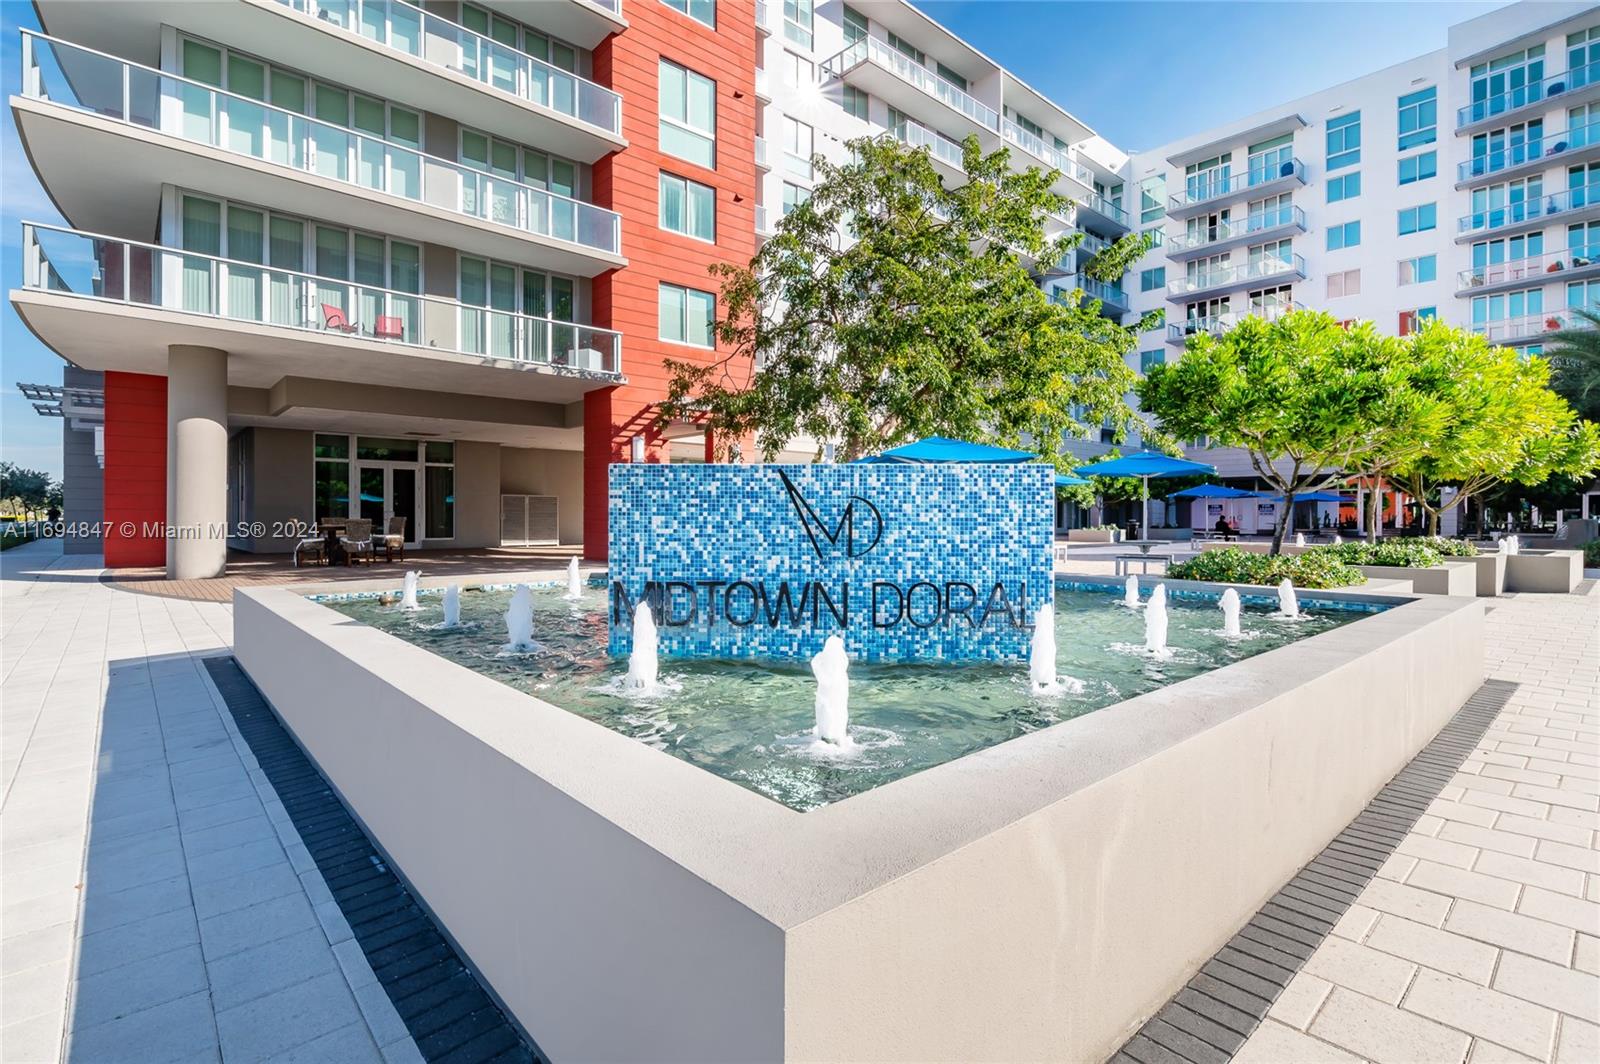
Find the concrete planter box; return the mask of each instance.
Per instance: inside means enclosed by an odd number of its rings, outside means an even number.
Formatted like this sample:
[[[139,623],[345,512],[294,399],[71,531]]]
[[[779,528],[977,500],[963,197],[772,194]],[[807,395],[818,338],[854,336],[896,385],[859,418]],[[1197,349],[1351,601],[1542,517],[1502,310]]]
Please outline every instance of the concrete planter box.
[[[1192,541],[1194,536],[1194,530],[1190,528],[1153,528],[1148,531],[1147,539],[1161,541],[1184,542]]]
[[[1066,538],[1069,543],[1111,543],[1120,541],[1122,537],[1121,530],[1103,529],[1069,529],[1066,534]]]
[[[552,1058],[620,1061],[787,1060],[1096,1060],[1106,1058],[1389,780],[1480,685],[1484,672],[1482,604],[1432,596],[968,756],[809,813],[801,813],[276,587],[235,592],[236,655],[279,715],[515,1017]],[[1374,600],[1375,596],[1319,591],[1314,598]]]
[[[1410,580],[1415,594],[1474,597],[1478,594],[1478,566],[1473,560],[1449,559],[1434,567],[1371,566],[1354,566],[1370,579],[1397,580]]]
[[[1506,556],[1504,591],[1512,592],[1557,593],[1571,593],[1583,577],[1583,556],[1580,550],[1552,550],[1548,551],[1532,551]]]
[[[1476,592],[1479,597],[1491,597],[1500,595],[1505,590],[1506,568],[1506,556],[1496,553],[1485,553],[1469,559],[1453,559],[1473,562],[1477,568]]]

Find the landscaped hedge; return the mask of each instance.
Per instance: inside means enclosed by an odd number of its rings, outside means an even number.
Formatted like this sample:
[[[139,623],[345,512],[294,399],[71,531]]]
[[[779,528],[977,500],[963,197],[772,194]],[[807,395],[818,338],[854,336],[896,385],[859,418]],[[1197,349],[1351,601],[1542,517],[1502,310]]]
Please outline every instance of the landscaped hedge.
[[[1400,539],[1396,540],[1381,540],[1377,543],[1351,542],[1314,548],[1307,554],[1326,552],[1349,565],[1427,568],[1439,565],[1442,560],[1440,552],[1421,539]]]
[[[1442,555],[1448,557],[1477,557],[1479,552],[1475,544],[1465,539],[1456,539],[1439,536],[1422,537],[1417,541],[1429,546]]]
[[[1192,559],[1174,564],[1168,570],[1168,575],[1174,578],[1209,582],[1278,585],[1286,576],[1297,588],[1324,589],[1364,583],[1366,577],[1321,547],[1298,555],[1269,555],[1247,552],[1234,547],[1205,551]]]
[[[1600,540],[1596,540],[1590,542],[1584,546],[1584,563],[1586,568],[1600,568]]]

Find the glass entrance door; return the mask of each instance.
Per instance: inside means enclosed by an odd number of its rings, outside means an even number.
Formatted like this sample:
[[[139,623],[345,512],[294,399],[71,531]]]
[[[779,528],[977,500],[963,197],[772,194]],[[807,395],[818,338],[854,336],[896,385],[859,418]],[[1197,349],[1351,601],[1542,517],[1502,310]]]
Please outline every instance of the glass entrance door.
[[[383,463],[359,463],[357,469],[359,495],[356,516],[373,522],[374,536],[381,536],[392,517],[406,518],[405,537],[406,547],[414,547],[418,544],[420,522],[418,518],[418,472],[415,464]]]

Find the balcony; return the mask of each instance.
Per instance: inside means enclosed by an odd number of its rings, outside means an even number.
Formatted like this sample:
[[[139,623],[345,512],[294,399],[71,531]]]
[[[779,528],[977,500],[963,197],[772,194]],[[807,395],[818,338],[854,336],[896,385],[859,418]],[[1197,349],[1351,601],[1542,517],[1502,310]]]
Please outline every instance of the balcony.
[[[1456,133],[1462,134],[1490,125],[1495,125],[1552,106],[1571,106],[1600,97],[1600,64],[1588,64],[1471,103],[1458,109]]]
[[[1130,310],[1131,300],[1123,289],[1081,274],[1067,274],[1052,293],[1052,298],[1061,303],[1069,303],[1069,294],[1074,288],[1082,292],[1084,302],[1098,300],[1101,304],[1102,313],[1106,316],[1118,320]]]
[[[768,143],[765,138],[755,137],[754,152],[755,162],[758,168],[764,170],[771,170]]]
[[[1540,137],[1504,150],[1472,158],[1458,164],[1457,189],[1481,183],[1490,178],[1502,180],[1530,173],[1541,172],[1550,167],[1588,160],[1600,152],[1600,121],[1562,131],[1545,133]]]
[[[1540,342],[1547,338],[1549,334],[1565,328],[1576,317],[1566,310],[1559,310],[1491,321],[1475,322],[1469,326],[1471,332],[1483,336],[1491,343],[1503,346],[1521,346]]]
[[[966,179],[964,152],[962,147],[940,136],[930,129],[917,123],[907,120],[897,127],[893,127],[888,131],[899,141],[915,148],[927,148],[944,175],[958,183],[964,183]]]
[[[1307,231],[1306,215],[1300,207],[1291,205],[1266,211],[1253,212],[1243,219],[1202,228],[1193,237],[1184,232],[1166,239],[1165,246],[1169,259],[1182,262],[1244,244],[1258,242]]]
[[[1261,317],[1270,321],[1290,312],[1306,309],[1303,305],[1291,300],[1276,303],[1249,313],[1233,312],[1169,323],[1167,327],[1167,343],[1180,346],[1185,345],[1190,337],[1201,334],[1220,336],[1248,317]]]
[[[1600,274],[1600,246],[1562,249],[1521,259],[1478,266],[1458,272],[1458,296],[1465,297],[1594,277]]]
[[[1185,192],[1169,196],[1168,216],[1176,218],[1187,217],[1238,200],[1271,196],[1306,184],[1305,163],[1295,158],[1269,167],[1252,169],[1245,173],[1229,177],[1193,178],[1186,183]]]
[[[1254,262],[1243,262],[1175,279],[1167,284],[1167,298],[1171,301],[1189,301],[1204,295],[1219,295],[1234,291],[1292,283],[1304,279],[1306,275],[1305,263],[1302,255],[1294,254],[1287,260],[1271,257]]]
[[[23,224],[23,287],[10,295],[17,312],[41,340],[75,363],[98,369],[163,372],[170,344],[214,346],[230,353],[230,382],[266,387],[289,375],[363,383],[403,383],[407,386],[569,402],[591,389],[616,385],[620,378],[620,334],[588,326],[471,306],[446,300],[45,225]]]
[[[1036,135],[1009,119],[1003,119],[1001,132],[1004,139],[1052,169],[1060,171],[1064,177],[1071,179],[1084,189],[1093,192],[1095,182],[1093,172],[1060,149],[1044,141]]]
[[[592,50],[612,34],[626,29],[628,24],[623,12],[622,0],[479,0],[483,5],[580,47]]]
[[[1473,213],[1459,218],[1457,242],[1465,242],[1486,234],[1507,235],[1543,228],[1552,219],[1570,222],[1593,216],[1600,216],[1600,182],[1550,195],[1541,195],[1533,199],[1515,202]]]
[[[938,118],[929,120],[938,127],[952,120],[960,127],[962,136],[971,133],[1001,133],[1000,114],[965,91],[876,38],[868,37],[857,41],[824,62],[823,69],[827,76],[843,80],[881,98],[900,111],[927,116],[930,102],[938,103]]]
[[[754,88],[757,98],[767,103],[771,103],[772,95],[769,75],[766,69],[758,67],[754,73]]]
[[[757,235],[763,237],[772,236],[775,232],[775,224],[769,207],[758,204],[755,208],[755,227]]]
[[[19,130],[41,179],[62,213],[78,227],[113,233],[155,233],[162,185],[180,174],[184,187],[384,233],[589,276],[622,265],[619,216],[612,211],[496,176],[192,81],[23,31],[23,95],[11,99]],[[117,161],[114,170],[83,164],[96,159]]]
[[[770,36],[774,31],[774,17],[772,11],[773,5],[782,1],[780,0],[756,0],[755,9],[755,23],[758,33],[764,36]]]

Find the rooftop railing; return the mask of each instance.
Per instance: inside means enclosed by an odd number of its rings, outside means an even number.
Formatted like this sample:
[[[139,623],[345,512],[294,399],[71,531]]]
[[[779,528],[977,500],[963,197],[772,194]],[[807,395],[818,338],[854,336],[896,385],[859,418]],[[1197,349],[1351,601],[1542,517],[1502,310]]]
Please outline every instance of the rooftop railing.
[[[1570,247],[1519,259],[1478,265],[1458,273],[1458,288],[1464,289],[1511,284],[1526,283],[1530,285],[1562,280],[1562,275],[1570,271],[1600,264],[1600,244]]]
[[[1252,167],[1243,173],[1231,176],[1201,177],[1190,178],[1186,183],[1184,193],[1169,196],[1171,209],[1180,209],[1243,192],[1256,187],[1270,184],[1286,179],[1297,179],[1302,185],[1305,181],[1305,165],[1298,158],[1284,161],[1265,166]]]
[[[515,313],[206,254],[96,235],[51,225],[23,223],[24,288],[219,319],[272,326],[332,338],[350,338],[391,345],[401,352],[408,348],[449,352],[575,372],[620,375],[620,334],[586,325]]]
[[[1280,277],[1297,273],[1303,276],[1306,268],[1304,258],[1296,253],[1286,259],[1274,256],[1196,272],[1168,282],[1168,297],[1181,297],[1214,288],[1257,281],[1268,282]]]
[[[963,89],[876,38],[867,36],[855,42],[824,62],[823,69],[829,76],[840,77],[863,62],[870,62],[887,70],[931,96],[935,97],[976,123],[998,133],[1000,129],[1000,115],[993,109],[975,99]]]
[[[400,0],[276,0],[287,7],[400,52],[456,72],[541,107],[545,107],[613,135],[621,133],[621,96],[609,89]],[[616,13],[621,0],[588,0]]]
[[[1168,324],[1168,342],[1185,342],[1189,337],[1203,333],[1211,335],[1222,335],[1247,317],[1259,317],[1271,321],[1290,312],[1305,309],[1303,305],[1293,300],[1283,300],[1245,312],[1232,312],[1186,319]]]
[[[1548,132],[1502,150],[1474,157],[1458,164],[1458,181],[1468,181],[1488,176],[1529,163],[1545,161],[1552,165],[1558,164],[1560,155],[1600,142],[1600,121],[1562,131]]]
[[[1547,100],[1600,81],[1600,63],[1592,63],[1572,68],[1564,72],[1547,76],[1543,78],[1470,103],[1457,110],[1457,127],[1467,126]]]
[[[1482,232],[1487,233],[1547,217],[1554,217],[1587,208],[1600,207],[1600,182],[1549,195],[1543,195],[1482,210],[1463,216],[1458,221],[1458,235]]]
[[[23,30],[23,95],[284,167],[529,233],[613,254],[620,249],[620,219],[616,212],[425,154],[417,150],[197,82]]]
[[[1268,210],[1251,212],[1244,218],[1207,227],[1198,227],[1192,237],[1187,231],[1167,238],[1166,245],[1169,251],[1183,252],[1288,226],[1306,227],[1306,218],[1303,209],[1297,206],[1287,205]]]

